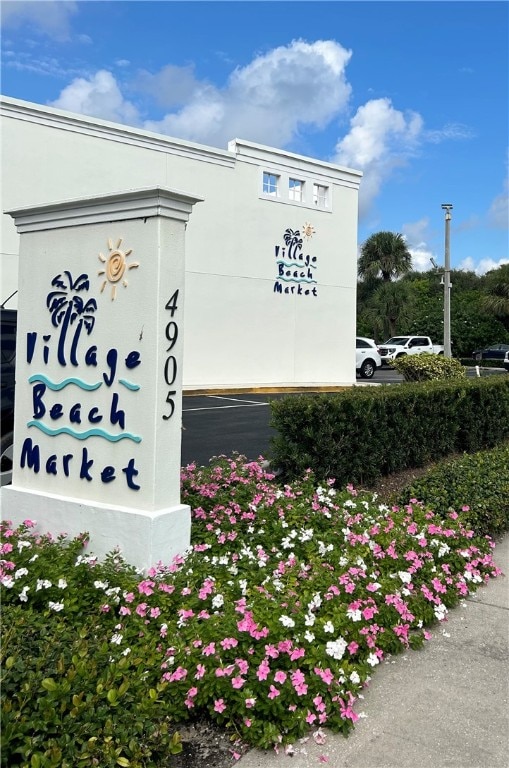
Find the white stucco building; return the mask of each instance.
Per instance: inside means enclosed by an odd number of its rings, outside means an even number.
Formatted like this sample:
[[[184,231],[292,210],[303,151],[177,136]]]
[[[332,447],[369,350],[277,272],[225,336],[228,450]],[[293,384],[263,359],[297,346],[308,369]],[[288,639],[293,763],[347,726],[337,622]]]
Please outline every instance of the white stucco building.
[[[204,200],[196,205],[186,231],[185,258],[184,390],[219,388],[271,388],[333,386],[355,382],[355,332],[358,192],[361,172],[234,138],[225,151],[5,97],[1,101],[2,212],[23,207],[156,186],[166,187]],[[18,288],[18,238],[11,216],[2,214],[2,303]],[[5,306],[16,308],[15,295]],[[116,300],[122,301],[121,285]]]

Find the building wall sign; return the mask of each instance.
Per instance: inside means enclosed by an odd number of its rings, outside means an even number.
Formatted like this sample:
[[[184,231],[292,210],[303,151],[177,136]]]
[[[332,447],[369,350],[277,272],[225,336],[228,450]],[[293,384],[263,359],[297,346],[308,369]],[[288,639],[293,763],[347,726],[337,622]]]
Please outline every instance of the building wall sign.
[[[275,255],[277,271],[273,292],[280,294],[290,294],[309,297],[318,297],[317,276],[318,260],[317,256],[306,253],[303,249],[303,240],[311,238],[315,231],[312,225],[306,223],[302,229],[303,234],[298,230],[286,229],[283,236],[284,245],[275,245]]]

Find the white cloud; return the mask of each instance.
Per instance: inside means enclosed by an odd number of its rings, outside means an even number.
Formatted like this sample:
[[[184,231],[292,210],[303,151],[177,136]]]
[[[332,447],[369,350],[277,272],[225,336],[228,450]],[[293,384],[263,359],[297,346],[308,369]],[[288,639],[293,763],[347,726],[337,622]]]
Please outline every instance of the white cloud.
[[[440,143],[447,140],[468,140],[474,138],[476,134],[470,127],[459,123],[450,123],[445,125],[442,129],[426,130],[424,136],[425,140],[431,143]]]
[[[415,222],[404,224],[401,231],[407,242],[407,246],[412,256],[412,269],[416,271],[423,272],[430,270],[432,266],[431,258],[434,257],[436,261],[440,261],[426,243],[429,236],[429,218],[424,218]]]
[[[394,168],[405,164],[416,151],[422,138],[423,121],[420,115],[411,111],[404,113],[394,108],[390,99],[384,98],[369,101],[358,109],[350,124],[350,132],[338,142],[333,160],[338,163],[362,170],[364,174],[360,189],[359,201],[360,215],[364,215],[379,192],[383,183],[392,173]]]
[[[476,265],[472,257],[467,257],[458,265],[458,269],[475,272],[478,275],[482,275],[489,271],[496,269],[503,265],[509,263],[509,259],[502,258],[497,261],[490,258],[481,259]]]
[[[334,41],[320,41],[309,43],[300,40],[277,48],[257,57],[246,67],[234,69],[224,89],[205,83],[192,82],[188,77],[187,85],[193,87],[190,99],[180,111],[167,114],[161,121],[149,121],[144,125],[147,129],[218,146],[226,146],[228,140],[237,137],[281,147],[287,145],[297,134],[300,126],[324,127],[347,106],[352,88],[345,79],[345,69],[351,56],[350,52]],[[165,71],[171,82],[175,72]]]
[[[138,112],[135,106],[128,101],[124,99],[113,75],[109,71],[101,70],[89,78],[77,78],[62,91],[58,99],[50,103],[50,106],[69,111],[96,117],[111,121],[132,124],[137,124],[139,120]]]
[[[78,10],[78,3],[73,1],[49,0],[42,0],[26,2],[22,0],[8,1],[2,3],[1,22],[2,28],[12,28],[16,29],[26,25],[57,40],[66,40],[70,38],[70,19]]]

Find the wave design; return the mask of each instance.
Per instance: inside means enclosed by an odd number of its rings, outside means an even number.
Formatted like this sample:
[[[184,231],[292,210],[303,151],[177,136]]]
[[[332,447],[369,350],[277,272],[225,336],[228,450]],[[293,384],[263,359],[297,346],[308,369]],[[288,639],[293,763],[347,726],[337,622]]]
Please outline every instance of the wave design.
[[[131,391],[137,391],[140,389],[140,385],[130,382],[124,379],[119,379],[119,384],[121,384]]]
[[[311,264],[306,265],[302,263],[297,262],[293,262],[287,263],[283,260],[279,260],[275,263],[280,264],[281,264],[286,267],[290,268],[294,267],[295,268],[299,268],[304,269],[308,268],[315,269],[317,268],[317,264]]]
[[[93,391],[99,388],[102,384],[102,382],[98,382],[93,384],[89,384],[75,377],[70,377],[59,382],[54,382],[43,374],[34,374],[29,377],[28,382],[31,383],[40,382],[45,384],[50,389],[54,391],[59,391],[63,389],[68,385],[73,384],[86,391]]]
[[[96,428],[91,429],[84,432],[78,432],[69,427],[62,427],[53,429],[42,423],[33,420],[27,423],[27,427],[35,427],[47,435],[52,436],[63,434],[67,434],[79,440],[85,440],[92,436],[100,437],[114,443],[124,439],[129,439],[136,443],[141,443],[142,437],[129,433],[124,433],[115,435],[108,433],[104,430]]]
[[[291,278],[285,278],[281,276],[279,276],[275,279],[278,281],[290,282],[297,283],[305,283],[316,284],[317,280],[308,279],[304,278],[299,279]]]

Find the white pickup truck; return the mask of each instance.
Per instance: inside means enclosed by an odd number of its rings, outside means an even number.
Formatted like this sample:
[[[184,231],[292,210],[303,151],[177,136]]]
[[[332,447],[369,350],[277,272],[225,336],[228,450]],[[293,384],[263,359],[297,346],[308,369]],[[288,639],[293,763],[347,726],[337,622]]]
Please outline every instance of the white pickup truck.
[[[417,336],[394,336],[379,346],[379,351],[382,362],[382,365],[392,363],[396,358],[407,355],[412,355],[424,353],[443,355],[444,351],[443,345],[434,345],[429,337]]]

